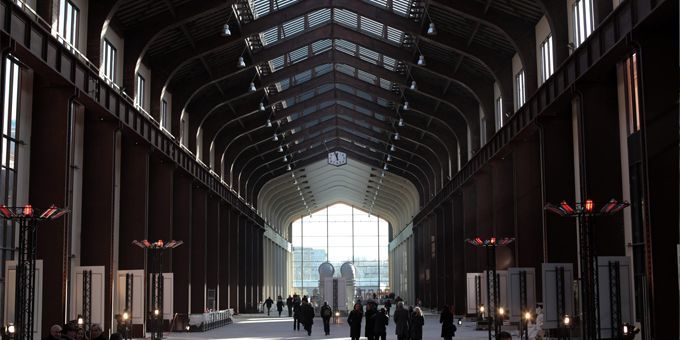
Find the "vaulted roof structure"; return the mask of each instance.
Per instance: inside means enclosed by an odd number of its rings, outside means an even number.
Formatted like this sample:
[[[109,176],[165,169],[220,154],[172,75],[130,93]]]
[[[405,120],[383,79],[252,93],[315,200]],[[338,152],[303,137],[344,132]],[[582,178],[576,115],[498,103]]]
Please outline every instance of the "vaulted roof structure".
[[[480,133],[494,134],[494,85],[504,98],[512,98],[512,59],[516,54],[526,73],[526,90],[530,95],[536,88],[535,36],[527,36],[542,16],[563,16],[564,6],[549,0],[212,0],[123,0],[110,3],[107,25],[125,35],[124,87],[134,88],[135,67],[142,63],[154,66],[150,92],[153,99],[168,91],[173,95],[171,132],[234,191],[258,209],[268,223],[285,234],[292,219],[339,200],[385,218],[396,231],[406,226],[422,205],[432,198],[480,147]],[[330,151],[342,151],[348,155],[348,165],[336,168],[324,163]],[[560,25],[551,27],[559,44],[565,35]],[[511,99],[503,101],[503,112],[513,112]],[[227,24],[231,34],[222,34]],[[152,112],[158,112],[156,103],[152,103]],[[487,123],[480,127],[482,116]]]

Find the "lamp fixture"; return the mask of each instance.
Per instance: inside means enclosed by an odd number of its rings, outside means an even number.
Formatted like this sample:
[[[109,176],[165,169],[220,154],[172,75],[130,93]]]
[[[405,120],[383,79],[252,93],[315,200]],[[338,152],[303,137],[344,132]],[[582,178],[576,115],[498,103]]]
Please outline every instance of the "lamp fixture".
[[[396,148],[394,144],[392,144],[390,148],[391,153],[392,152],[395,152],[396,150]]]
[[[407,101],[405,101],[403,105],[403,110],[409,110],[410,108],[409,102]]]
[[[229,23],[228,22],[224,24],[223,29],[221,33],[222,36],[225,37],[229,37],[233,34],[231,32]]]
[[[239,68],[245,68],[246,66],[246,64],[244,60],[243,56],[239,56],[237,66]]]
[[[387,157],[387,159],[386,159],[388,162],[392,160],[392,158],[390,154],[388,154]]]
[[[291,167],[289,163],[286,168],[287,171],[291,171],[292,168]]]
[[[288,161],[288,159],[286,155],[283,156],[283,161],[286,162]]]
[[[422,54],[420,54],[417,62],[417,65],[424,66],[426,66],[425,56]]]
[[[427,31],[427,35],[433,36],[437,34],[437,30],[434,22],[430,21],[432,22],[429,23]],[[431,18],[429,19],[431,20]]]
[[[398,126],[401,127],[402,127],[406,124],[404,124],[404,120],[403,118],[399,118],[398,122]]]
[[[394,140],[399,140],[400,138],[399,132],[395,132],[394,136]]]
[[[417,91],[417,85],[415,80],[412,80],[410,85],[410,89],[415,91],[416,89]]]
[[[284,152],[284,150],[282,146],[280,145],[278,149],[279,152]]]
[[[272,140],[274,141],[278,141],[279,139],[277,133],[274,133],[273,138]]]
[[[387,171],[388,170],[388,166],[387,163],[385,163],[383,169],[383,170]]]
[[[253,92],[257,91],[257,89],[254,82],[251,82],[249,88],[249,92]]]
[[[267,119],[266,124],[267,127],[272,127],[272,123],[270,119]]]
[[[264,102],[260,102],[259,110],[262,112],[266,110],[266,108],[264,104]]]

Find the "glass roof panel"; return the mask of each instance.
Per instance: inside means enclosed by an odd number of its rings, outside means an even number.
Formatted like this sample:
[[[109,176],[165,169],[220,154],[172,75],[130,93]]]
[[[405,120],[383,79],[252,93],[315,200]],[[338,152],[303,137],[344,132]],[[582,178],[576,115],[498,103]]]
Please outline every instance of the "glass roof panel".
[[[308,46],[304,46],[302,47],[290,52],[288,55],[288,58],[289,64],[293,64],[308,58]]]
[[[267,15],[291,5],[301,0],[248,0],[248,4],[253,14],[254,20]]]
[[[304,17],[299,17],[282,24],[282,32],[283,30],[282,38],[290,37],[291,36],[300,33],[303,29],[304,31],[305,22]]]
[[[361,16],[361,30],[365,31],[372,34],[382,37],[383,37],[383,30],[385,25],[369,18]]]
[[[329,8],[323,8],[325,9],[318,10],[308,14],[307,17],[308,17],[309,27],[314,27],[318,25],[320,25],[331,20],[331,9]]]
[[[334,8],[334,20],[337,22],[353,28],[358,28],[358,15],[354,12],[344,9]]]
[[[317,55],[326,51],[330,50],[332,47],[332,40],[330,39],[326,39],[324,40],[320,40],[313,43],[312,44],[312,54]]]
[[[391,10],[395,13],[404,16],[408,16],[409,14],[412,0],[393,0],[388,2],[387,0],[368,0],[369,3],[379,7],[382,7]]]

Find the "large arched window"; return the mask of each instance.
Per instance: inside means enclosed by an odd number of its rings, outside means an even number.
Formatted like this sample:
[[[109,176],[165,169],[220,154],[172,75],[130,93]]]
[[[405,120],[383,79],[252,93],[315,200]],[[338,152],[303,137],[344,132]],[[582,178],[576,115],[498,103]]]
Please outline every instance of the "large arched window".
[[[365,293],[381,291],[389,287],[388,258],[388,234],[389,224],[383,219],[348,205],[339,203],[320,210],[308,216],[303,217],[292,223],[293,264],[293,286],[296,292],[306,295],[313,295],[319,283],[318,266],[324,262],[329,261],[335,268],[336,277],[340,275],[340,266],[346,262],[352,262],[356,268],[355,286],[360,290],[356,293]]]

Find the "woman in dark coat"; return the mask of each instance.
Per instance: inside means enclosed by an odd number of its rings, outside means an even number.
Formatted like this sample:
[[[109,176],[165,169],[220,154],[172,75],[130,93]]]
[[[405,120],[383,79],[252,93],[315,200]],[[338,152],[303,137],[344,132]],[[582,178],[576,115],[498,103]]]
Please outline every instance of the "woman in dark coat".
[[[350,336],[352,340],[359,340],[361,331],[361,325],[363,314],[361,310],[361,305],[355,302],[354,308],[349,314],[348,319],[348,323],[350,326]]]
[[[277,298],[276,307],[277,305],[278,316],[280,317],[283,310],[283,308],[284,304],[281,296],[279,295]]]
[[[389,317],[387,313],[385,308],[381,308],[381,310],[374,315],[372,319],[373,319],[374,328],[373,329],[373,335],[375,340],[386,340],[386,327],[389,321]]]
[[[424,318],[420,307],[415,307],[413,315],[411,319],[410,336],[410,340],[421,340],[423,332]]]
[[[400,340],[408,339],[409,335],[409,324],[410,318],[408,310],[405,310],[403,300],[397,303],[396,311],[394,312],[395,334],[397,335],[397,339]]]
[[[369,301],[366,306],[365,318],[366,322],[365,327],[365,335],[367,338],[367,340],[374,340],[373,327],[374,329],[374,323],[373,316],[377,313],[375,304],[371,301]]]
[[[456,328],[454,324],[453,314],[451,312],[448,306],[444,306],[440,315],[441,331],[441,337],[447,340],[452,340],[452,338],[455,334]]]

